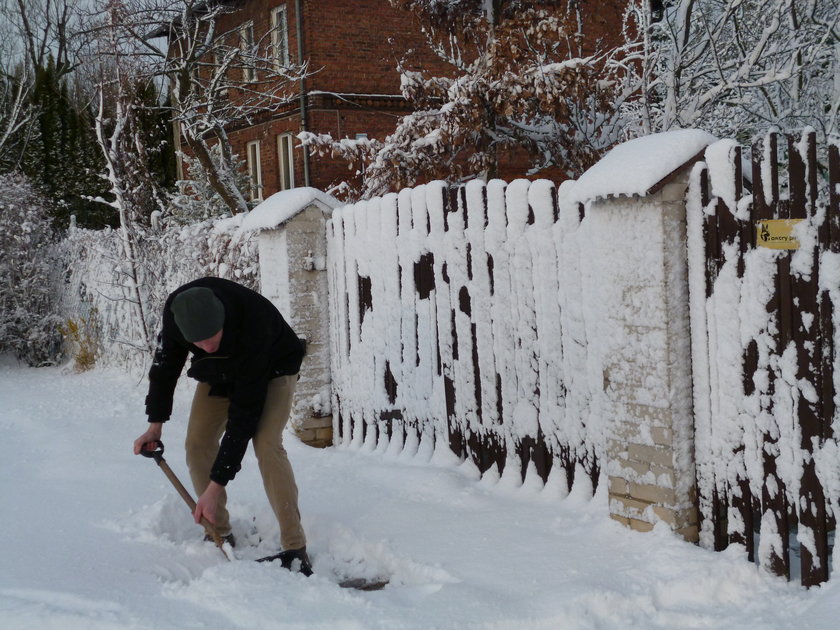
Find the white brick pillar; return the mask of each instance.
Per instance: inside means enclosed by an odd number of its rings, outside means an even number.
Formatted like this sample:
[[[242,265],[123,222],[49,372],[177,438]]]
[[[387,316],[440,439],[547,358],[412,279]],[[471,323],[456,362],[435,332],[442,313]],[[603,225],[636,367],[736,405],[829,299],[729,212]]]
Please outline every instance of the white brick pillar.
[[[606,422],[606,465],[610,513],[613,519],[645,532],[661,521],[690,541],[697,541],[699,530],[694,452],[694,420],[687,260],[686,199],[690,169],[717,138],[699,129],[683,129],[636,138],[615,147],[570,187],[569,202],[585,203],[589,248],[583,266],[589,294],[583,297],[591,317],[594,363],[602,371],[603,389],[594,397]]]
[[[699,538],[693,446],[693,414],[686,248],[685,194],[688,181],[685,169],[662,184],[654,194],[592,200],[586,212],[594,244],[593,277],[602,310],[598,336],[606,341],[602,349],[604,409],[607,415],[607,469],[611,517],[635,529],[647,532],[660,519],[692,542]]]
[[[253,210],[243,223],[243,230],[258,230],[261,293],[274,303],[298,335],[307,341],[307,349],[296,390],[290,425],[302,441],[314,446],[327,446],[332,444],[331,386],[328,305],[328,289],[326,267],[326,223],[336,202],[315,189],[294,189],[275,194]]]

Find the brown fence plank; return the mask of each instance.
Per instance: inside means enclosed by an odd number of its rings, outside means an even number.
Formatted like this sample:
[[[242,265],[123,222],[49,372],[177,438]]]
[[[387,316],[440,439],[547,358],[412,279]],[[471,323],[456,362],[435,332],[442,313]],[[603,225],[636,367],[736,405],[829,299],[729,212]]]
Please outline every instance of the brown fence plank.
[[[803,466],[798,507],[799,533],[810,531],[811,537],[800,536],[801,582],[806,586],[816,585],[828,580],[828,552],[825,497],[812,457],[806,457]],[[796,347],[797,359],[797,379],[814,385],[817,392],[823,390],[820,382],[821,350],[818,319],[818,248],[814,248],[812,256],[812,272],[808,278],[796,273],[791,278],[791,293],[797,302],[792,311],[792,339]],[[816,180],[807,176],[807,172],[816,173],[816,137],[812,132],[807,139],[806,155],[809,161],[807,167],[793,137],[789,137],[789,172],[791,196],[791,218],[808,220],[814,216],[816,199]],[[800,394],[797,407],[802,451],[810,454],[821,443],[823,435],[822,416],[819,400],[813,401]],[[813,549],[807,544],[803,544],[804,539],[813,543]]]
[[[776,459],[778,451],[778,439],[772,430],[764,433],[762,454],[764,475],[762,486],[761,507],[763,515],[774,520],[776,530],[781,540],[782,550],[778,553],[771,553],[766,568],[774,574],[790,577],[788,502],[786,487],[778,473]],[[775,339],[775,354],[780,354],[791,338],[790,256],[786,254],[778,258],[776,291],[768,306],[768,311],[778,313],[778,330]],[[764,157],[765,168],[770,174],[770,198],[766,200],[773,213],[773,218],[787,218],[788,209],[779,202],[779,172],[777,135],[773,133],[768,136]],[[769,390],[771,401],[775,388],[775,382],[771,379]],[[772,404],[768,411],[772,412]]]
[[[759,140],[753,145],[751,155],[753,200],[750,210],[750,223],[753,228],[748,246],[752,249],[756,243],[756,224],[758,220],[772,219],[775,211],[775,205],[778,195],[778,170],[775,159],[776,151],[776,139],[774,135]],[[762,502],[766,502],[765,497],[752,497],[753,511],[746,525],[751,534],[747,538],[746,545],[749,561],[755,561],[755,543],[754,534],[757,524],[761,522]],[[756,356],[746,359],[744,365],[745,394],[750,395],[753,384],[752,376],[758,366],[757,345]],[[772,396],[775,374],[773,370],[767,370],[768,383],[767,387],[768,399],[766,412],[772,413]],[[764,171],[762,167],[765,161],[765,147],[773,157],[769,160],[770,182],[764,182]],[[768,313],[776,311],[778,307],[778,295],[766,306]],[[765,184],[770,188],[770,195],[765,195]],[[769,436],[765,434],[761,439],[767,444]]]
[[[753,497],[744,461],[745,453],[745,446],[742,439],[741,443],[734,448],[733,457],[738,464],[735,482],[729,490],[731,507],[739,514],[740,526],[736,529],[734,525],[729,527],[729,542],[743,545],[747,551],[750,560],[754,560],[753,511]],[[732,235],[727,234],[727,241],[732,242],[737,236],[738,244],[737,274],[740,279],[744,277],[746,253],[754,246],[755,232],[754,223],[750,220],[742,221],[733,216]],[[757,349],[753,353],[749,346],[742,357],[742,381],[745,395],[753,385],[752,376],[756,369],[758,360]],[[743,194],[742,150],[738,145],[733,154],[733,163],[735,203],[740,204]]]
[[[820,330],[824,345],[822,359],[823,390],[822,394],[823,408],[823,429],[825,438],[830,439],[834,437],[831,426],[835,411],[834,370],[833,359],[838,350],[837,345],[838,340],[834,338],[833,315],[833,304],[825,291],[821,296],[820,313]],[[840,254],[840,147],[831,144],[828,153],[829,190],[826,218],[821,229],[820,240],[823,250]],[[834,529],[836,516],[829,523],[829,529]]]
[[[704,213],[704,243],[706,255],[706,298],[710,297],[712,293],[715,280],[719,270],[720,248],[718,237],[717,220],[716,215],[711,215]],[[705,209],[711,201],[710,185],[708,170],[704,169],[700,175],[700,184],[701,204]]]
[[[743,487],[736,478],[731,484],[728,479],[724,483],[723,493],[720,489],[718,499],[722,504],[719,508],[721,519],[725,521],[721,525],[719,534],[722,538],[718,543],[717,548],[723,549],[731,542],[746,544],[744,532],[736,531],[733,523],[729,523],[727,506],[730,505],[739,512],[743,512],[744,506],[748,504],[749,494],[744,496]],[[733,213],[723,199],[717,198],[715,214],[717,221],[717,226],[719,247],[716,266],[719,273],[725,262],[724,245],[736,244],[739,240],[741,227]],[[743,462],[743,443],[733,444],[732,457]],[[736,266],[740,277],[743,273],[742,255],[738,255]],[[736,168],[733,172],[737,175],[741,172],[736,163]],[[740,246],[735,252],[741,253]],[[733,325],[730,321],[723,325]]]
[[[717,206],[715,214],[704,214],[703,229],[704,245],[706,261],[705,272],[706,298],[710,298],[713,294],[714,284],[722,264],[721,259],[720,237],[718,227]],[[718,490],[718,479],[712,479],[710,484],[713,489],[711,496],[702,497],[703,502],[709,506],[709,514],[711,522],[708,528],[712,533],[714,550],[720,551],[727,547],[728,541],[725,524],[725,502]],[[700,174],[700,198],[703,208],[708,207],[711,202],[711,189],[708,170],[704,168]],[[705,518],[705,513],[701,509],[701,521]],[[700,488],[707,488],[708,484],[700,484]]]

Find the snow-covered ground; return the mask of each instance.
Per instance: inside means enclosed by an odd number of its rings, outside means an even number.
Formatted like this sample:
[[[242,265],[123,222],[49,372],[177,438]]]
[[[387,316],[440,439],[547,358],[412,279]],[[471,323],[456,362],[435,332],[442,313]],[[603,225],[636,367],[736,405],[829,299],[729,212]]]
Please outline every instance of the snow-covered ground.
[[[556,491],[475,478],[470,470],[442,455],[310,449],[289,436],[287,442],[301,491],[301,504],[316,575],[308,579],[250,559],[276,551],[277,528],[266,502],[251,453],[229,489],[234,528],[240,542],[234,562],[227,562],[192,522],[184,504],[152,461],[132,455],[131,444],[143,428],[143,380],[105,369],[77,376],[63,369],[26,369],[4,358],[0,364],[0,426],[3,448],[0,464],[0,494],[4,502],[3,551],[0,560],[0,627],[7,629],[215,629],[328,628],[332,629],[469,628],[505,629],[662,628],[835,628],[840,617],[840,583],[808,590],[767,575],[744,560],[736,550],[715,554],[685,543],[661,528],[648,535],[631,532],[608,518],[603,495],[590,499],[577,493],[561,499]],[[178,391],[174,420],[164,429],[168,463],[186,481],[182,445],[190,387],[186,382]],[[392,583],[382,591],[362,592],[339,588],[335,583],[341,575],[388,576]]]

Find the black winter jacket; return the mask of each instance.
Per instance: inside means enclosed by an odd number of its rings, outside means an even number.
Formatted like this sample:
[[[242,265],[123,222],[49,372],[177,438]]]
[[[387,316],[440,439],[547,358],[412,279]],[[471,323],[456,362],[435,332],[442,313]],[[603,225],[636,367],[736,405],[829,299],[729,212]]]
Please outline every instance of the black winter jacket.
[[[248,443],[254,436],[263,410],[269,380],[279,376],[297,374],[306,348],[276,308],[267,298],[237,283],[207,276],[184,285],[168,296],[162,317],[162,325],[152,366],[149,372],[149,391],[145,402],[149,422],[165,422],[171,415],[174,391],[189,351],[194,355],[186,375],[211,385],[210,395],[227,396],[230,400],[227,427],[209,478],[225,486],[240,469]],[[225,319],[220,347],[216,352],[208,354],[185,340],[177,326],[170,308],[175,295],[191,287],[206,287],[212,290],[225,308]]]

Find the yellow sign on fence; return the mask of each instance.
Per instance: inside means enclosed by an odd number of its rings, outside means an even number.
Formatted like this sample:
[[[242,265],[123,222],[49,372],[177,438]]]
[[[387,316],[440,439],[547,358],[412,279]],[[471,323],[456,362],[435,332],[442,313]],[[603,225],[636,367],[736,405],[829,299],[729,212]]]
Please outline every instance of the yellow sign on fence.
[[[757,229],[756,246],[780,250],[793,250],[798,249],[800,245],[798,239],[791,235],[795,225],[802,221],[802,219],[780,219],[776,220],[761,220],[757,222]]]

